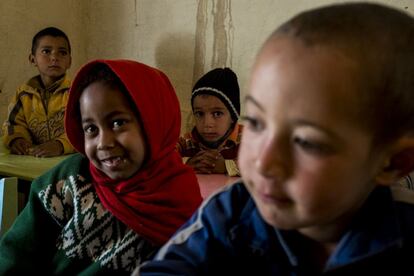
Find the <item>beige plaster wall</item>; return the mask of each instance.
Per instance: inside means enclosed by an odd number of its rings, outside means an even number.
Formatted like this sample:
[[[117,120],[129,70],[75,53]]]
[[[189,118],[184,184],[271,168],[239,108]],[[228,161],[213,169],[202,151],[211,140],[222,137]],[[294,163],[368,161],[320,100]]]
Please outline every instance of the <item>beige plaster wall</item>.
[[[27,60],[32,36],[40,29],[47,26],[56,26],[64,30],[71,40],[73,51],[73,64],[70,72],[71,76],[85,61],[97,58],[121,58],[134,59],[158,68],[167,74],[175,87],[181,103],[184,122],[183,131],[190,111],[189,101],[192,85],[202,74],[217,66],[229,66],[239,75],[242,96],[246,93],[250,68],[259,47],[276,26],[298,12],[309,8],[336,2],[350,2],[329,0],[0,0],[0,51],[1,55],[0,72],[0,122],[4,121],[8,102],[17,86],[36,73]],[[383,0],[378,2],[394,6],[414,14],[414,0]]]

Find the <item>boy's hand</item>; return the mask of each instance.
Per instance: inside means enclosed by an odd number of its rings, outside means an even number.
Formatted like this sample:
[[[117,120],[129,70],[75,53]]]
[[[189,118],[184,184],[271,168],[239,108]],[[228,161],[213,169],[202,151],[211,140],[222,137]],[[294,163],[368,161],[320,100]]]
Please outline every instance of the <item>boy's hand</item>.
[[[201,151],[197,153],[197,154],[187,161],[187,165],[188,165],[194,169],[196,173],[201,174],[224,173],[225,169],[224,160],[217,150],[207,150],[205,151]],[[224,167],[224,172],[223,171],[223,165]]]
[[[10,147],[10,152],[13,154],[24,155],[29,154],[29,148],[30,148],[32,144],[28,141],[23,138],[16,138],[12,143]]]
[[[32,155],[36,157],[49,157],[58,156],[63,154],[63,146],[59,141],[55,140],[52,140],[36,146],[30,148],[28,151],[30,155]]]
[[[217,157],[213,171],[213,173],[220,174],[226,174],[227,172],[227,170],[225,164],[225,160],[221,154],[219,152]]]

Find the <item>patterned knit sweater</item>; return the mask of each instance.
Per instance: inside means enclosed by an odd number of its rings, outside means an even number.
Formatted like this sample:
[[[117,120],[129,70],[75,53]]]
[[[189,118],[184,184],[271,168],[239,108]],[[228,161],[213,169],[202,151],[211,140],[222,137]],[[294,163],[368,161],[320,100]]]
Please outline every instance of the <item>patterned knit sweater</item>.
[[[0,242],[0,275],[10,274],[17,275],[25,273],[34,273],[40,275],[50,275],[57,274],[72,275],[77,274],[84,275],[107,274],[129,274],[139,264],[153,256],[157,248],[130,229],[103,207],[91,183],[88,167],[88,160],[80,154],[76,154],[64,160],[52,170],[35,180],[32,184],[28,203],[11,228],[4,236]]]

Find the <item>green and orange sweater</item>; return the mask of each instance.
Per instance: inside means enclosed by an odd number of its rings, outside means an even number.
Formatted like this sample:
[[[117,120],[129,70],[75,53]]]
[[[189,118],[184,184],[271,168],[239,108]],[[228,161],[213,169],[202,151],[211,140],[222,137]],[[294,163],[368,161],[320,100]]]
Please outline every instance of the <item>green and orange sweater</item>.
[[[2,238],[0,242],[0,275],[22,275],[32,273],[43,275],[62,274],[66,275],[125,274],[129,275],[135,267],[152,257],[158,248],[126,226],[104,208],[94,189],[89,172],[88,160],[80,154],[76,154],[67,158],[54,168],[44,175],[33,181],[29,197],[29,201],[10,229]]]

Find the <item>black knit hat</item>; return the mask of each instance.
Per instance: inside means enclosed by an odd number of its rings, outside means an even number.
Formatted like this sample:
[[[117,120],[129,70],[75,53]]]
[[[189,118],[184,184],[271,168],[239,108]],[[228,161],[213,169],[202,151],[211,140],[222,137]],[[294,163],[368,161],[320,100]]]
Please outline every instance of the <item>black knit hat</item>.
[[[218,97],[225,105],[229,111],[234,122],[238,121],[240,114],[240,91],[236,74],[229,68],[225,67],[226,68],[217,68],[210,71],[200,78],[196,83],[192,91],[191,102],[192,108],[194,99],[197,95],[204,94],[212,95]]]

